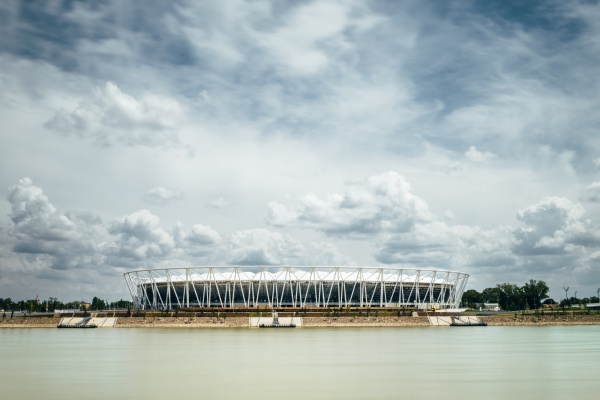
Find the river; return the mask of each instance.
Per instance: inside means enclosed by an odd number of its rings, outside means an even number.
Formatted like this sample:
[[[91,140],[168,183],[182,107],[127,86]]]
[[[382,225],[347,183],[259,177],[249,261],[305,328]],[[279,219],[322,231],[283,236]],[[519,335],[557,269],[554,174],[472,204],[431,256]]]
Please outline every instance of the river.
[[[306,328],[273,330],[249,329],[0,329],[0,398],[9,400],[20,399],[381,399],[600,399],[600,326],[489,327],[339,328]]]

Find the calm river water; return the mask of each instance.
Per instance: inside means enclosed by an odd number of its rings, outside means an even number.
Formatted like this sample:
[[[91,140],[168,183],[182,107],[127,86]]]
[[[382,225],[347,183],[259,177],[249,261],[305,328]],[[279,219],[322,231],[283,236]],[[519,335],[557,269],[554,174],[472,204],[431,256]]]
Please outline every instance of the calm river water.
[[[8,399],[350,399],[600,399],[600,326],[569,326],[565,327],[467,327],[363,328],[312,328],[271,330],[249,329],[101,329],[79,330],[38,329],[0,329],[0,398]]]

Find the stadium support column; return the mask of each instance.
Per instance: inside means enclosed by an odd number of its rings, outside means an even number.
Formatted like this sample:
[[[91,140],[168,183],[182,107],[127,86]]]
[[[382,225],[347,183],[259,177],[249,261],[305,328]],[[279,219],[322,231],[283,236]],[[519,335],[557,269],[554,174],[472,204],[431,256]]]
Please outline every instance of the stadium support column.
[[[380,294],[379,307],[383,307],[383,306],[384,300],[383,302],[384,296],[384,284],[383,269],[380,269]]]
[[[189,268],[186,268],[186,273],[185,292],[185,303],[187,308],[189,308]]]

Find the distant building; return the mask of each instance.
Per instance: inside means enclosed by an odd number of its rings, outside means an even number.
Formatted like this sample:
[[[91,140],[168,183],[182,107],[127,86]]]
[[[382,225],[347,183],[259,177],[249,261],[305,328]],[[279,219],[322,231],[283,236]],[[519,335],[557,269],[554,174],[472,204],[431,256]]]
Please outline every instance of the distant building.
[[[494,312],[500,311],[499,303],[484,303],[484,309],[487,311],[496,311]]]

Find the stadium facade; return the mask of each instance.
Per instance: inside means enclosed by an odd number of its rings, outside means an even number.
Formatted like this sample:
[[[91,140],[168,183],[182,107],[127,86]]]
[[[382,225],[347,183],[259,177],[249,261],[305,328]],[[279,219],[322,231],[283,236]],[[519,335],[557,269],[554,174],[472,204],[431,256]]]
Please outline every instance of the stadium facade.
[[[314,307],[411,307],[422,309],[432,307],[440,309],[454,309],[459,306],[469,275],[461,272],[428,269],[377,267],[308,267],[288,266],[266,267],[205,267],[153,269],[132,271],[124,274],[135,308],[146,310],[165,310],[177,308],[197,308],[216,307],[220,308],[281,307],[309,308]]]

